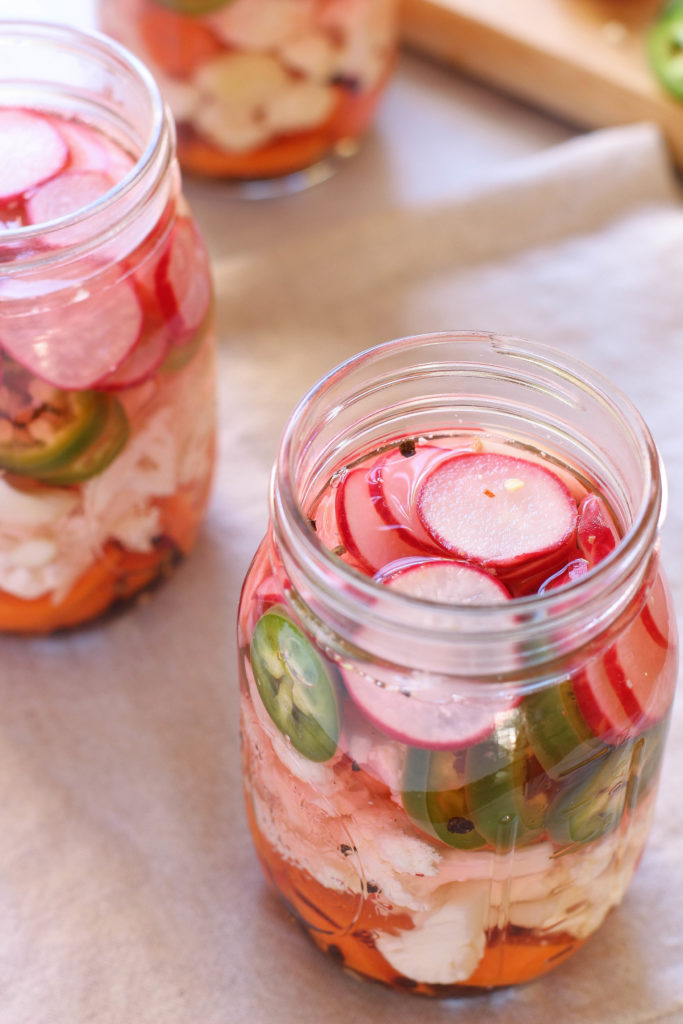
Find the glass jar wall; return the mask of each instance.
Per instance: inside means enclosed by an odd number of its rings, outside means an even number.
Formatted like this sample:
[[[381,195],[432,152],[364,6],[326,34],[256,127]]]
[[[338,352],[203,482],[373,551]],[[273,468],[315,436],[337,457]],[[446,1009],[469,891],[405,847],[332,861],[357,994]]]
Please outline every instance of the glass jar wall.
[[[191,549],[207,501],[213,463],[214,385],[211,285],[207,255],[180,189],[172,127],[152,78],[139,62],[115,44],[64,27],[5,23],[0,32],[0,252],[0,630],[45,632],[87,621],[155,580]]]
[[[627,400],[590,369],[539,345],[482,335],[440,335],[396,341],[357,357],[330,374],[303,399],[287,426],[272,480],[270,528],[245,581],[238,618],[245,795],[255,847],[269,881],[319,945],[351,970],[399,988],[436,996],[529,980],[555,967],[589,938],[624,895],[646,842],[677,671],[675,620],[658,553],[664,494],[659,460],[646,426]]]

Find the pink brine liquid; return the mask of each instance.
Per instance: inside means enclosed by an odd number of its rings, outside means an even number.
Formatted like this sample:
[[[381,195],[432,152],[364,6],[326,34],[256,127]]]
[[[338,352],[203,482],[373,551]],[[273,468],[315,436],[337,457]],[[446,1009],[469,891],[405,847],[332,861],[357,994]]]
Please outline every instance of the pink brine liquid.
[[[264,541],[245,584],[240,613],[243,745],[248,815],[258,853],[269,879],[318,944],[354,971],[400,988],[433,995],[526,981],[554,967],[589,937],[623,896],[645,845],[676,676],[675,635],[669,594],[656,566],[622,622],[592,647],[563,661],[562,636],[558,636],[558,668],[551,681],[534,690],[524,686],[525,641],[510,651],[511,668],[519,667],[519,684],[457,697],[450,686],[400,667],[409,654],[397,641],[391,664],[316,646],[292,611],[282,566]],[[459,605],[501,604],[572,586],[620,545],[621,525],[591,482],[547,454],[476,431],[460,435],[401,438],[340,468],[307,512],[318,540],[350,567],[389,588],[422,601]],[[363,630],[359,627],[356,644],[363,651]]]
[[[106,232],[116,229],[116,205],[107,223],[100,200],[120,188],[136,161],[124,145],[84,121],[28,109],[0,107],[0,262],[9,269],[0,282],[0,630],[41,632],[81,623],[149,584],[191,548],[207,500],[213,457],[213,378],[210,281],[206,253],[177,188],[169,189],[169,202],[129,250],[112,260]]]

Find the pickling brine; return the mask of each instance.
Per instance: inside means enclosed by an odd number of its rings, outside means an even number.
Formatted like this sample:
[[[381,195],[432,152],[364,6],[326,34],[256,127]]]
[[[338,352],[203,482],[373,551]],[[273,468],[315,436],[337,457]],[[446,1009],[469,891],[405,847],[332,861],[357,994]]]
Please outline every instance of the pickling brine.
[[[347,156],[354,152],[370,125],[394,64],[397,42],[397,0],[99,0],[100,23],[105,31],[126,44],[143,59],[158,81],[177,121],[179,158],[184,169],[198,174],[235,180],[278,179],[316,166],[319,170],[301,181],[318,181],[323,174],[321,161],[332,155]]]
[[[434,996],[530,980],[559,964],[592,935],[626,891],[646,842],[676,679],[677,643],[673,611],[656,550],[661,497],[658,461],[645,426],[623,397],[612,391],[602,406],[602,382],[587,369],[537,346],[479,335],[407,339],[364,354],[329,376],[305,398],[288,424],[275,472],[270,529],[244,584],[239,623],[243,750],[247,810],[256,848],[269,880],[320,946],[357,973],[406,989]],[[567,421],[567,393],[589,391],[584,422]],[[597,428],[612,447],[597,454],[585,442]]]
[[[210,277],[206,252],[180,191],[170,132],[155,84],[119,49],[67,29],[11,26],[2,34],[0,76],[0,507],[0,630],[41,633],[88,620],[164,575],[192,546],[207,500],[213,462],[213,342]],[[57,67],[64,71],[66,86],[88,80],[78,105],[47,91],[39,77]],[[98,75],[106,98],[112,75],[117,77],[118,99],[103,100],[97,89]],[[64,52],[78,54],[78,62],[64,64]]]

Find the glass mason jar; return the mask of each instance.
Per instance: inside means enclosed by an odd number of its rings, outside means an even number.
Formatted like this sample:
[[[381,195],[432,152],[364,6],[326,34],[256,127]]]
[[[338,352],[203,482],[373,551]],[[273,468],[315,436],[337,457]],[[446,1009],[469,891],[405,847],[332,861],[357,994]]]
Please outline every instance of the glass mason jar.
[[[116,44],[63,27],[2,22],[0,40],[0,630],[42,633],[87,621],[167,573],[176,560],[191,549],[208,498],[214,451],[214,384],[211,285],[207,255],[180,191],[173,128],[153,79],[141,64]]]
[[[397,44],[397,0],[99,0],[100,26],[139,55],[152,70],[177,121],[179,159],[185,170],[201,175],[241,181],[288,178],[289,187],[304,187],[329,175],[334,156],[351,156],[370,124],[393,67]]]
[[[572,358],[536,344],[481,334],[445,334],[399,340],[359,355],[332,372],[303,398],[285,429],[272,481],[270,527],[245,580],[238,619],[245,801],[256,850],[269,881],[317,943],[350,969],[398,988],[447,997],[463,987],[489,987],[527,981],[553,968],[591,936],[625,892],[646,842],[677,671],[675,619],[660,563],[658,531],[663,517],[663,474],[651,436],[631,402],[597,374]],[[448,540],[466,523],[458,550]],[[500,546],[497,556],[476,547],[485,542]]]

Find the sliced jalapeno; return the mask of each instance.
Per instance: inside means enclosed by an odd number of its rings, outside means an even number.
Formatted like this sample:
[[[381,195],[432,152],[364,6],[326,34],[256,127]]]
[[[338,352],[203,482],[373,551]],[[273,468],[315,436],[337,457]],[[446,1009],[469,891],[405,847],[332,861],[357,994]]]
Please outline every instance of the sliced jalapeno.
[[[661,765],[669,722],[668,717],[659,722],[640,736],[634,741],[633,762],[628,788],[627,799],[628,807],[633,808],[650,793],[657,779]]]
[[[678,99],[683,99],[683,0],[672,0],[657,18],[650,30],[647,43],[650,62],[654,72],[663,86]]]
[[[592,760],[606,745],[597,739],[584,720],[579,710],[573,688],[569,679],[560,683],[529,694],[523,700],[521,708],[525,718],[527,732],[535,757],[551,778],[560,779]]]
[[[14,414],[2,418],[12,426],[12,438],[0,445],[0,468],[18,475],[37,477],[43,472],[49,472],[67,464],[88,446],[101,430],[107,415],[107,401],[104,395],[92,391],[60,392],[54,390],[54,398],[26,411],[24,415]]]
[[[462,752],[434,751],[418,748],[409,748],[404,769],[402,799],[406,812],[422,831],[440,840],[449,846],[464,850],[474,850],[486,845],[488,840],[477,830],[467,802],[464,766],[465,756]]]
[[[468,749],[465,762],[467,802],[478,831],[499,850],[510,849],[517,845],[526,845],[537,837],[543,828],[547,799],[542,788],[534,789],[534,780],[529,776],[530,768],[523,718],[520,713],[513,713],[506,718],[491,736]]]
[[[122,405],[113,395],[101,395],[97,398],[104,400],[104,417],[99,429],[94,436],[90,437],[88,445],[67,461],[52,469],[34,472],[33,476],[42,482],[57,485],[70,485],[84,481],[100,473],[113,461],[123,448],[128,438],[130,430],[128,418]]]
[[[547,815],[548,831],[553,840],[563,843],[587,843],[603,837],[618,825],[624,812],[633,762],[633,743],[629,742],[617,748],[606,748],[596,756],[592,762],[579,769],[575,777],[562,786],[551,806]]]
[[[212,12],[232,2],[232,0],[156,0],[160,5],[169,8],[179,14],[198,16]]]
[[[340,716],[336,677],[300,629],[282,608],[276,606],[267,611],[257,622],[252,638],[250,650],[252,668],[260,696],[268,713],[280,731],[288,737],[296,750],[311,761],[322,762],[329,760],[335,754],[340,731]]]

